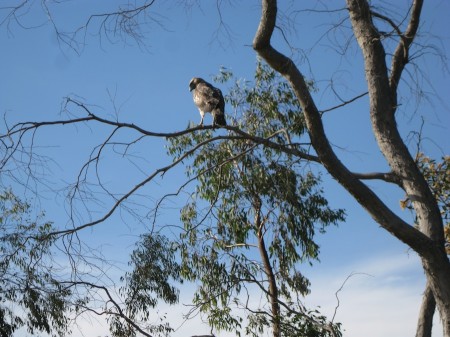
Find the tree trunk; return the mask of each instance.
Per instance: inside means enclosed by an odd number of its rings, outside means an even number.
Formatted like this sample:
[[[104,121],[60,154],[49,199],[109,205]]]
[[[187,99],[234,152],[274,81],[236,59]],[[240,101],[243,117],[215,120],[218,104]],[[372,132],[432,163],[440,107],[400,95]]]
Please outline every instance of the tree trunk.
[[[372,21],[372,15],[367,0],[346,0],[354,33],[364,57],[365,71],[370,101],[370,114],[373,131],[380,149],[394,174],[401,179],[401,185],[412,202],[420,229],[432,242],[431,250],[420,247],[414,250],[422,257],[422,263],[442,319],[445,336],[450,336],[450,264],[445,251],[445,243],[442,218],[438,205],[426,181],[409,152],[400,135],[396,124],[395,115],[397,108],[397,84],[404,68],[408,61],[408,48],[415,36],[419,22],[423,0],[413,1],[410,22],[396,50],[405,50],[400,53],[395,53],[392,59],[391,73],[390,78],[386,63],[386,57],[379,33]],[[406,243],[412,246],[415,240],[407,240]]]
[[[417,329],[416,333],[416,337],[432,337],[432,332],[433,318],[436,306],[436,303],[431,289],[429,285],[427,284],[425,291],[423,295],[422,303],[421,308],[419,314]]]
[[[336,156],[326,136],[320,114],[306,84],[304,77],[293,61],[272,47],[270,41],[276,23],[277,7],[277,0],[262,0],[262,16],[253,43],[254,49],[271,67],[282,74],[291,85],[302,107],[312,144],[320,160],[329,173],[355,198],[382,227],[417,252],[422,260],[422,264],[438,307],[443,325],[444,337],[450,337],[450,264],[444,248],[443,224],[438,206],[423,176],[417,167],[398,131],[395,119],[397,85],[407,60],[408,54],[407,50],[413,39],[418,25],[422,1],[418,0],[413,3],[410,24],[393,57],[390,77],[385,61],[386,57],[379,33],[373,25],[369,6],[366,0],[347,0],[353,31],[363,53],[365,65],[365,71],[370,99],[370,116],[374,133],[381,151],[385,157],[399,186],[404,189],[412,202],[418,219],[420,231],[401,219],[366,185],[353,174],[348,169]]]
[[[423,259],[423,266],[428,279],[428,283],[433,295],[434,300],[438,309],[443,327],[444,337],[450,337],[450,268],[450,264],[447,255],[443,252],[441,259],[437,259],[430,262],[430,261]],[[420,313],[426,313],[422,309]]]
[[[258,237],[258,246],[260,254],[268,280],[269,285],[268,292],[269,301],[271,306],[272,326],[272,331],[273,337],[281,337],[280,320],[280,306],[278,302],[278,288],[276,282],[275,276],[270,261],[265,244],[264,237],[264,224],[262,223],[260,210],[261,208],[261,203],[259,199],[255,198],[255,203],[254,207],[255,213],[255,225],[258,231],[257,233]]]

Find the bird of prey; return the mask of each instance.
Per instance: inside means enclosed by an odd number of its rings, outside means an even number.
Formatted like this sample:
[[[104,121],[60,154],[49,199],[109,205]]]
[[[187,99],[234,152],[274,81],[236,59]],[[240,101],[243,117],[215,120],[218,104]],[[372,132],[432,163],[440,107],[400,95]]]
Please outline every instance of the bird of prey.
[[[201,78],[193,77],[189,84],[189,88],[193,93],[193,99],[200,112],[201,118],[199,125],[203,125],[203,121],[205,113],[211,113],[213,117],[213,127],[217,126],[226,126],[225,113],[224,111],[225,107],[225,102],[221,90],[213,86]]]

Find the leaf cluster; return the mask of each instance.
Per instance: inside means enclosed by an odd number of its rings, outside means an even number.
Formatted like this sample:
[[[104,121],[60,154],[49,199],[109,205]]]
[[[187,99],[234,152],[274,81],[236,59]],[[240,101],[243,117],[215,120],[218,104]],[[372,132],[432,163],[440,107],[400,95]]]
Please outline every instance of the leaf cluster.
[[[418,166],[429,186],[439,206],[444,224],[444,229],[446,244],[446,250],[449,255],[450,253],[450,156],[443,156],[440,162],[427,156],[424,153],[420,152],[416,156],[416,163]],[[411,201],[408,197],[400,201],[401,207],[413,210]]]
[[[0,329],[2,337],[12,336],[16,330],[26,325],[29,334],[44,332],[53,336],[62,336],[68,329],[68,319],[65,314],[69,309],[70,290],[66,288],[56,279],[51,260],[52,256],[50,248],[54,240],[48,235],[52,229],[52,224],[48,222],[41,222],[43,216],[39,216],[35,221],[31,220],[30,206],[18,198],[9,190],[3,190],[0,195]]]
[[[271,326],[270,314],[263,306],[253,310],[243,298],[250,295],[250,288],[260,291],[268,298],[268,267],[275,276],[279,296],[276,301],[284,301],[294,308],[294,300],[308,293],[309,282],[298,269],[301,262],[309,262],[318,257],[319,247],[314,240],[316,232],[324,232],[326,226],[344,220],[344,211],[330,209],[320,187],[320,177],[314,174],[308,164],[293,156],[273,148],[268,148],[241,137],[228,136],[214,137],[211,130],[201,130],[184,136],[169,139],[168,152],[176,159],[189,153],[186,173],[190,179],[196,179],[198,183],[191,199],[182,210],[181,217],[184,227],[180,249],[182,253],[182,275],[191,281],[200,281],[193,303],[202,311],[208,313],[209,324],[217,329],[234,330],[241,327],[242,320],[240,316],[234,316],[229,308],[233,305],[264,313],[251,320],[246,329],[255,332]],[[302,147],[301,140],[306,138],[303,114],[291,89],[274,71],[262,63],[258,63],[254,83],[236,80],[226,99],[236,112],[234,123],[249,134],[269,139],[284,147],[295,147],[306,152],[308,145]],[[233,78],[229,71],[222,71],[220,77],[224,82]],[[262,261],[261,252],[267,252],[269,261]],[[283,321],[288,316],[275,318]],[[304,308],[300,306],[299,312],[304,312]],[[300,324],[300,320],[289,323]]]
[[[305,310],[302,313],[298,312],[287,312],[284,317],[281,327],[282,335],[284,336],[297,337],[314,337],[329,336],[332,330],[331,336],[335,337],[342,337],[340,322],[335,324],[327,322],[327,318],[317,310]],[[264,332],[264,327],[268,325],[267,317],[258,313],[254,313],[249,316],[249,327],[255,326],[260,328],[255,330],[249,329],[251,328],[246,329],[246,334],[254,337],[261,336]]]
[[[168,323],[164,322],[164,317],[162,317],[155,323],[150,324],[152,309],[156,308],[158,304],[158,300],[162,300],[166,303],[171,304],[177,303],[179,299],[179,290],[172,284],[175,282],[182,282],[180,275],[180,267],[175,258],[175,254],[176,248],[166,237],[152,233],[143,235],[132,253],[130,264],[133,269],[120,279],[126,283],[120,289],[119,293],[125,297],[124,306],[126,315],[112,317],[110,320],[111,329],[114,336],[136,336],[136,329],[130,328],[129,319],[135,323],[142,322],[146,323],[146,330],[152,335],[167,335],[173,330]]]

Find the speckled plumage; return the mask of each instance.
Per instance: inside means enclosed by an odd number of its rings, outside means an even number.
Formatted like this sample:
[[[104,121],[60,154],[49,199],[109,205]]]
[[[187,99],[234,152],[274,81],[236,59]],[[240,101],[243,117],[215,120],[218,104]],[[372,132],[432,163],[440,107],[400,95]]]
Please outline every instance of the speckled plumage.
[[[212,114],[213,118],[213,126],[226,126],[225,113],[225,102],[221,90],[213,86],[209,83],[200,78],[193,77],[189,84],[189,88],[193,93],[193,98],[194,102],[198,108],[201,116],[200,125],[203,125],[204,114],[208,112]]]

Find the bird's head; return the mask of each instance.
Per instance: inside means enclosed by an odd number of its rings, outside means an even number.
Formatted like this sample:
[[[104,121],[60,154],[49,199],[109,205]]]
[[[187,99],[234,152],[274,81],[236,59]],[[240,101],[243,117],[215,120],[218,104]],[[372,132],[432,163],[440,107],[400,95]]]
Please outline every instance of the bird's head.
[[[205,82],[204,80],[200,78],[195,77],[193,78],[192,78],[189,84],[189,90],[191,91],[195,89],[199,83]]]

